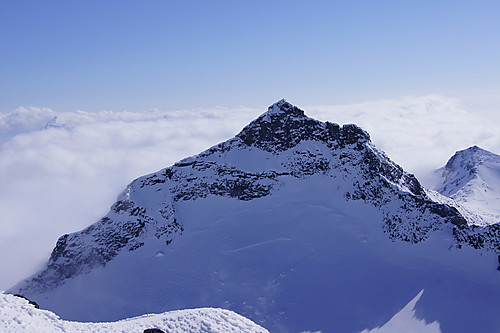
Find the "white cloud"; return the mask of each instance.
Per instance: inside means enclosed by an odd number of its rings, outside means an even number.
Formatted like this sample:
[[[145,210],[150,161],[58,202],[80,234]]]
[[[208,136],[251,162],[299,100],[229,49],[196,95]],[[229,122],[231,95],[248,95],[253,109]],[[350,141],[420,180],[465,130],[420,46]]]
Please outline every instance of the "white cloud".
[[[106,213],[118,194],[132,179],[160,169],[232,136],[239,131],[244,124],[258,115],[260,111],[242,108],[234,110],[220,108],[211,110],[168,112],[155,111],[131,113],[127,112],[107,112],[91,113],[79,112],[57,113],[47,109],[23,108],[0,117],[0,124],[4,141],[0,149],[0,229],[0,289],[6,289],[19,280],[33,273],[46,261],[58,237],[63,234],[79,230],[96,221]],[[57,116],[57,121],[46,127]]]
[[[400,99],[380,100],[357,104],[333,106],[315,106],[307,107],[308,114],[319,119],[343,123],[353,123],[357,124],[369,132],[374,143],[388,154],[390,158],[402,166],[408,171],[415,173],[424,183],[431,183],[429,171],[442,167],[455,151],[476,145],[494,152],[500,152],[500,145],[499,118],[486,118],[483,114],[467,108],[458,100],[435,95],[433,96],[409,97]]]
[[[79,230],[96,221],[105,214],[119,193],[134,178],[161,169],[187,156],[192,155],[233,136],[245,125],[264,111],[242,107],[237,109],[218,108],[198,110],[166,112],[155,110],[144,112],[55,112],[48,109],[21,108],[7,114],[0,114],[0,229],[0,289],[6,289],[19,280],[35,272],[47,259],[58,237],[62,234]],[[370,133],[374,142],[394,160],[411,171],[424,176],[424,171],[441,166],[454,151],[476,144],[496,152],[500,152],[500,137],[497,130],[498,124],[466,111],[458,101],[438,96],[427,96],[335,106],[301,106],[309,116],[338,123],[357,123]]]

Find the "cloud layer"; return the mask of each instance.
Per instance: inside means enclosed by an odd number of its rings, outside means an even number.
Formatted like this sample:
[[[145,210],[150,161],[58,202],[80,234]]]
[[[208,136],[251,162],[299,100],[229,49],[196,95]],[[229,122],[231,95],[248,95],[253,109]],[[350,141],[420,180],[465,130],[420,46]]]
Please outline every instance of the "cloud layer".
[[[170,112],[153,111],[132,113],[128,112],[105,112],[93,113],[79,112],[57,113],[47,109],[31,108],[21,108],[8,114],[0,115],[0,131],[3,141],[0,150],[0,229],[0,290],[5,289],[19,280],[33,273],[46,261],[58,237],[63,234],[79,230],[94,222],[105,214],[118,195],[130,181],[142,175],[156,171],[232,136],[247,122],[257,115],[258,111],[241,108],[236,110],[223,109]]]
[[[307,109],[309,114],[323,120],[330,120],[342,123],[356,123],[370,133],[373,142],[396,162],[408,171],[415,173],[424,183],[430,182],[429,171],[443,166],[450,157],[458,150],[464,149],[475,144],[483,148],[497,153],[500,152],[500,134],[498,130],[500,118],[491,116],[485,117],[482,112],[466,107],[460,100],[434,95],[432,96],[410,97],[399,99],[371,101],[357,104],[334,106],[312,106]]]
[[[192,155],[233,136],[245,125],[264,111],[246,108],[231,109],[221,108],[167,112],[156,110],[144,112],[55,112],[51,110],[30,107],[18,109],[6,114],[0,114],[0,229],[0,289],[6,289],[19,280],[35,272],[47,259],[58,237],[63,234],[79,230],[96,221],[105,214],[117,196],[132,179],[159,170],[187,156]],[[455,151],[475,144],[495,152],[500,152],[500,137],[497,120],[487,119],[464,108],[459,101],[439,96],[425,96],[390,100],[382,100],[350,105],[322,106],[301,106],[309,116],[338,123],[357,123],[370,133],[375,144],[386,152],[396,162],[426,181],[430,170],[442,166]]]

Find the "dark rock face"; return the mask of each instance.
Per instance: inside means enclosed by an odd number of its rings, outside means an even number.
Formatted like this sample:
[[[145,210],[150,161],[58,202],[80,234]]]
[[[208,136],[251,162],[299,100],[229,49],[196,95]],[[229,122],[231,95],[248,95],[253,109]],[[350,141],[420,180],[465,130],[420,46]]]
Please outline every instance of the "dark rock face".
[[[163,239],[168,245],[177,235],[181,235],[184,230],[183,226],[176,220],[172,206],[164,205],[154,214],[149,215],[146,209],[127,199],[119,200],[112,206],[109,214],[96,223],[79,232],[64,235],[59,238],[51,255],[46,269],[32,278],[34,284],[50,288],[56,287],[66,279],[89,271],[95,267],[101,267],[118,255],[123,250],[133,251],[144,245],[143,237],[152,231],[157,239]]]
[[[481,227],[477,226],[463,225],[455,226],[453,230],[453,234],[457,242],[457,246],[460,247],[464,245],[470,246],[476,249],[485,249],[497,253],[500,257],[500,224],[494,224],[487,226]]]
[[[37,309],[39,309],[39,305],[36,302],[32,301],[25,297],[19,294],[13,294],[13,296],[14,296],[25,299],[26,300]]]
[[[171,178],[176,184],[171,190],[174,201],[187,200],[191,200],[199,198],[204,198],[210,195],[224,196],[244,200],[249,200],[266,196],[270,194],[273,184],[277,182],[277,178],[288,173],[279,173],[274,171],[259,173],[246,172],[226,165],[221,165],[212,162],[196,161],[188,163],[177,163],[171,170],[172,175]]]
[[[151,329],[146,329],[142,332],[145,333],[166,333],[162,330],[157,328],[149,328]]]
[[[368,133],[364,131],[356,125],[350,124],[341,127],[337,124],[327,122],[325,123],[307,117],[302,110],[283,100],[270,107],[270,111],[264,114],[252,122],[241,131],[236,137],[242,141],[246,146],[253,146],[269,152],[277,152],[286,150],[294,147],[301,142],[308,140],[324,142],[333,147],[342,147],[346,145],[365,142],[370,140]]]

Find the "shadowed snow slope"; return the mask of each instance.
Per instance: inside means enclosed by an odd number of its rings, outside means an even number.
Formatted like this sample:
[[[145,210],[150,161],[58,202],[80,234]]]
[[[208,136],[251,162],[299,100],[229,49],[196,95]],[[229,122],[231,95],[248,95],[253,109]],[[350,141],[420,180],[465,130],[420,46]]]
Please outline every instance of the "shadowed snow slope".
[[[37,309],[25,299],[1,293],[0,298],[0,332],[5,333],[29,332],[34,333],[56,333],[60,332],[83,333],[99,332],[104,333],[108,332],[139,333],[147,329],[155,328],[160,329],[166,333],[185,333],[235,332],[264,333],[268,331],[249,320],[233,312],[226,310],[209,308],[175,311],[158,314],[152,314],[113,322],[95,323],[88,323],[74,322],[62,320],[56,315],[50,311]]]
[[[500,328],[500,273],[496,270],[500,236],[497,225],[476,229],[454,208],[431,199],[414,176],[404,171],[371,143],[368,133],[355,125],[339,125],[307,118],[301,110],[282,99],[233,138],[172,166],[133,181],[120,196],[107,215],[85,230],[60,237],[45,269],[9,290],[24,295],[66,319],[89,321],[109,321],[147,313],[186,308],[217,307],[233,310],[275,332],[321,331],[350,333],[383,326],[421,291],[426,291],[414,306],[415,317],[428,323],[437,322],[443,332],[498,332]]]
[[[442,176],[441,182],[437,185],[436,190],[443,195],[451,198],[465,208],[478,213],[482,218],[480,225],[486,225],[500,222],[500,156],[476,146],[456,152],[454,156],[450,158],[446,165],[438,171]]]

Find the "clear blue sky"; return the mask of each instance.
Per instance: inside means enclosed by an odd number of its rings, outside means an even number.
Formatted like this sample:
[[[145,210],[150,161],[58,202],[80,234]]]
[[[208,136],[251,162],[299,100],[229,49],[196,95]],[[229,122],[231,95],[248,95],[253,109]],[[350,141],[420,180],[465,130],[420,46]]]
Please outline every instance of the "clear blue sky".
[[[190,1],[148,0],[138,1],[116,0],[47,0],[41,1],[1,0],[0,8],[0,112],[10,111],[19,106],[49,107],[58,111],[85,110],[129,110],[189,108],[222,105],[262,106],[284,97],[299,105],[356,102],[376,98],[435,93],[457,96],[463,94],[500,93],[500,0],[402,0],[296,1],[216,0]]]

